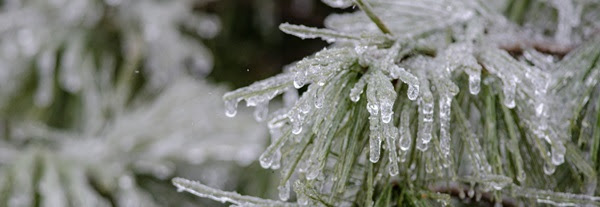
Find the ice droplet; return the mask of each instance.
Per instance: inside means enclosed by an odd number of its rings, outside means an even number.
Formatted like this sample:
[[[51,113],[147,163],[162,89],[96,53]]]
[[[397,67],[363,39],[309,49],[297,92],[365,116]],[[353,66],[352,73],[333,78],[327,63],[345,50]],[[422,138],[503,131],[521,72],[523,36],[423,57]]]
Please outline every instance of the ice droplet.
[[[306,76],[304,72],[305,71],[297,71],[294,76],[294,80],[293,83],[295,88],[297,89],[301,88],[305,85],[306,81]]]
[[[379,111],[379,106],[376,104],[370,102],[368,103],[367,104],[367,108],[368,112],[372,115],[370,116],[374,116],[378,115]]]
[[[254,113],[255,120],[259,122],[260,122],[266,119],[268,115],[268,106],[269,102],[267,101],[263,101],[265,102],[261,102],[257,103]]]
[[[281,166],[281,151],[277,149],[273,155],[272,161],[273,160],[270,167],[271,169],[276,170],[280,168]]]
[[[406,151],[410,148],[411,142],[411,136],[409,126],[410,121],[409,118],[409,110],[408,106],[404,106],[401,113],[401,117],[399,131],[400,136],[399,145],[400,150],[405,151]]]
[[[269,154],[268,151],[263,152],[259,158],[260,166],[266,169],[268,169],[271,165],[273,163],[273,159],[272,154]]]
[[[283,201],[287,201],[289,199],[290,193],[290,184],[288,180],[284,185],[282,185],[278,186],[279,196],[279,198]]]
[[[293,122],[295,123],[292,123],[292,133],[297,135],[301,133],[302,131],[302,127],[301,123],[297,122]]]
[[[564,154],[566,153],[566,149],[562,143],[559,142],[554,144],[551,149],[552,151],[552,164],[555,165],[559,165],[563,163],[564,161]]]
[[[389,173],[391,176],[395,176],[399,174],[399,170],[398,166],[396,162],[392,163],[394,164],[389,164]]]
[[[503,89],[504,95],[504,105],[509,108],[514,108],[515,106],[515,99],[516,87],[516,83],[513,79],[512,81],[506,81],[505,80]]]
[[[350,97],[351,101],[356,102],[358,102],[360,98],[360,95],[363,93],[367,78],[366,75],[362,77],[361,77],[358,82],[354,85],[350,92]]]
[[[225,112],[226,116],[230,117],[234,117],[237,113],[237,108],[238,102],[239,101],[231,99],[233,100],[226,100],[225,103]]]
[[[319,88],[315,94],[314,96],[315,102],[314,101],[315,108],[319,109],[323,107],[325,96],[324,91],[322,90],[326,90],[323,88]]]
[[[345,8],[349,7],[353,5],[353,1],[351,0],[323,0],[324,3],[332,7],[337,8]]]
[[[544,165],[543,169],[545,174],[547,175],[551,175],[555,172],[556,166],[550,163],[546,162]]]
[[[308,204],[308,197],[302,192],[297,192],[297,203],[301,206],[307,206]]]
[[[408,91],[407,92],[407,96],[409,99],[415,101],[419,94],[419,86],[417,85],[409,85]]]
[[[476,95],[479,93],[480,89],[480,74],[478,73],[476,74],[470,74],[469,77],[469,89],[471,94]]]
[[[473,198],[473,197],[475,193],[474,189],[474,185],[472,183],[471,185],[467,193],[467,194],[469,198]]]
[[[369,150],[370,154],[369,159],[372,163],[374,163],[378,162],[380,156],[381,140],[381,135],[379,132],[379,120],[377,116],[371,116],[370,118],[369,116],[370,126],[370,132],[371,130],[370,136],[369,145]]]
[[[442,97],[439,99],[440,109],[440,113],[439,111],[440,116],[439,120],[440,124],[440,149],[443,155],[448,155],[450,152],[450,138],[451,140],[449,128],[450,126],[450,118],[451,98],[446,96],[447,97]]]
[[[310,164],[307,170],[306,179],[309,180],[313,180],[318,177],[321,171],[319,165],[318,161],[314,160],[316,161],[309,162]]]
[[[393,113],[393,102],[392,102],[388,100],[381,100],[380,106],[381,110],[381,118],[383,123],[389,123],[391,120]]]

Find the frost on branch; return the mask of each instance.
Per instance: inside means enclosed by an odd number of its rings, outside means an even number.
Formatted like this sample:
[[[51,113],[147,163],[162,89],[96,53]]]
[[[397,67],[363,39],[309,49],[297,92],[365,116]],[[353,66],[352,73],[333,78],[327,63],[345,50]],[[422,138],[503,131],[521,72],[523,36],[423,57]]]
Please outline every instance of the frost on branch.
[[[450,200],[483,199],[496,205],[551,204],[560,206],[577,205],[597,205],[597,175],[600,144],[599,106],[598,89],[600,38],[588,31],[598,29],[589,16],[599,8],[597,2],[579,1],[533,1],[535,5],[549,9],[535,9],[514,1],[505,1],[492,5],[479,1],[407,1],[355,0],[353,4],[361,9],[357,12],[330,15],[325,21],[326,28],[315,28],[285,23],[279,26],[283,32],[303,38],[321,38],[332,45],[294,64],[291,70],[229,93],[224,98],[226,105],[233,109],[243,99],[252,107],[254,100],[268,101],[285,91],[304,90],[296,102],[272,113],[268,122],[273,140],[259,159],[264,168],[280,169],[282,176],[278,188],[281,201],[294,200],[289,191],[292,184],[298,206],[358,206],[429,205],[433,201],[446,205]],[[348,8],[351,1],[327,0],[326,4],[339,8]],[[536,16],[550,17],[555,14],[559,16],[537,23]]]

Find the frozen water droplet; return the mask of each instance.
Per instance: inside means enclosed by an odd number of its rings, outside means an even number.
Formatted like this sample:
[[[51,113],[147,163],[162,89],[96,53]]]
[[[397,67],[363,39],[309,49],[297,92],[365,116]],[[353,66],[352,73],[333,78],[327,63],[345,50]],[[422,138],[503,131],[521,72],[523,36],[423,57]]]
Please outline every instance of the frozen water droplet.
[[[264,101],[257,104],[254,113],[255,120],[260,122],[266,119],[268,115],[268,106],[269,102],[268,101]]]
[[[301,206],[307,206],[308,204],[308,197],[302,192],[297,192],[297,203]]]
[[[469,89],[471,94],[476,95],[479,93],[480,89],[480,74],[470,74],[469,77]]]
[[[414,101],[415,100],[416,100],[419,94],[419,86],[417,85],[409,85],[408,92],[407,90],[407,95],[409,99]]]
[[[425,163],[425,167],[426,173],[430,174],[432,173],[434,168],[432,162],[431,157],[428,158],[430,159],[427,159]]]
[[[476,194],[475,193],[473,185],[471,185],[469,189],[467,194],[469,198],[474,198],[472,197]]]
[[[324,103],[325,95],[323,92],[323,90],[325,89],[321,88],[315,93],[315,98],[314,96],[315,101],[314,106],[315,104],[315,108],[319,109],[323,107]]]
[[[552,151],[552,164],[557,166],[558,165],[562,164],[564,161],[564,156],[566,152],[566,149],[562,143],[559,142],[554,144],[551,149]]]
[[[395,176],[399,174],[399,170],[398,166],[396,162],[392,163],[394,164],[389,164],[389,173],[391,176]]]
[[[383,123],[389,123],[391,120],[393,113],[393,102],[391,102],[388,100],[382,100],[380,105],[381,111],[381,118]]]
[[[302,131],[302,127],[300,123],[293,123],[292,128],[293,126],[292,131],[292,133],[297,135],[301,133]]]
[[[311,162],[307,171],[306,178],[308,180],[313,180],[318,177],[321,171],[319,167],[319,163],[317,162]]]
[[[406,151],[410,148],[411,142],[411,137],[409,125],[410,122],[409,117],[409,110],[408,106],[406,106],[402,108],[401,117],[399,131],[400,136],[399,145],[400,150],[405,151]]]
[[[229,100],[225,101],[225,112],[226,116],[230,117],[234,117],[237,113],[237,107],[238,101],[236,100]]]
[[[422,140],[424,139],[417,139],[417,142],[415,146],[417,149],[424,152],[425,151],[428,149],[428,143],[426,143]]]
[[[351,0],[322,0],[324,3],[332,7],[337,8],[345,8],[349,7],[353,5],[353,1]]]
[[[378,115],[379,111],[379,106],[376,104],[374,104],[370,102],[368,103],[367,104],[367,109],[369,113],[373,116]]]
[[[305,71],[297,71],[294,76],[294,80],[293,83],[295,88],[297,89],[301,88],[305,85],[306,81],[306,76],[304,72]]]
[[[273,161],[273,159],[272,155],[267,152],[269,151],[265,151],[264,154],[263,152],[259,158],[260,166],[266,169],[268,169],[271,165]]]
[[[283,201],[287,201],[289,199],[290,193],[290,184],[288,180],[284,185],[280,185],[278,188],[279,194],[279,198]]]
[[[373,133],[373,131],[372,130],[370,137],[370,143],[369,141],[370,147],[370,153],[369,160],[373,163],[379,162],[378,161],[380,156],[381,140],[379,133]]]
[[[401,133],[400,145],[400,149],[403,151],[407,151],[410,147],[411,141],[410,137],[408,133]]]
[[[466,195],[465,194],[464,190],[460,190],[459,193],[459,197],[460,199],[464,199]]]
[[[505,81],[503,88],[504,96],[504,105],[509,108],[514,108],[515,106],[515,101],[516,85],[515,81]]]
[[[363,76],[353,87],[350,92],[350,97],[351,101],[356,102],[358,102],[360,98],[360,95],[363,93],[366,82],[367,77]]]
[[[546,162],[544,165],[543,169],[545,174],[547,175],[551,175],[555,172],[556,166],[550,163]]]
[[[276,170],[280,168],[281,166],[281,151],[277,149],[273,155],[272,162],[270,168],[274,170]]]

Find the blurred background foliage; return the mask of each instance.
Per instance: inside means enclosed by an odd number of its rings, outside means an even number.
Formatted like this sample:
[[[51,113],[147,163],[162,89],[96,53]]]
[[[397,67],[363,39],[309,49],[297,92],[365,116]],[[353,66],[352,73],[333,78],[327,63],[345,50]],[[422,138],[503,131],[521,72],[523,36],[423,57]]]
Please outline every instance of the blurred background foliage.
[[[108,53],[115,68],[108,75],[115,78],[110,82],[119,90],[120,78],[131,77],[124,82],[131,91],[124,101],[124,109],[103,111],[102,117],[108,120],[149,105],[168,89],[169,85],[152,87],[152,74],[160,71],[144,70],[152,64],[148,59],[171,54],[169,50],[151,57],[137,57],[130,47],[130,42],[140,41],[127,35],[130,30],[141,30],[135,23],[131,25],[123,24],[130,16],[109,4],[121,1],[90,0],[85,3],[58,0],[51,3],[65,3],[70,8],[32,10],[42,18],[62,16],[55,11],[67,13],[73,9],[82,11],[81,16],[98,21],[91,25],[85,25],[86,19],[74,20],[84,22],[71,25],[46,25],[50,30],[33,28],[32,40],[57,41],[39,45],[51,45],[56,72],[50,75],[50,79],[42,80],[47,71],[39,70],[36,60],[47,46],[37,48],[29,63],[18,56],[19,61],[6,61],[15,62],[23,61],[24,65],[14,64],[0,65],[0,76],[7,78],[0,92],[0,134],[3,139],[0,145],[0,169],[7,170],[0,179],[1,201],[12,206],[12,196],[20,190],[12,172],[31,168],[34,199],[31,203],[24,202],[33,206],[52,206],[52,199],[44,198],[44,181],[50,168],[57,166],[59,174],[77,168],[77,164],[70,163],[69,159],[61,160],[58,151],[68,147],[79,148],[81,143],[73,144],[69,141],[63,146],[47,137],[50,131],[56,136],[63,132],[72,139],[86,136],[86,122],[90,122],[85,92],[72,91],[65,85],[59,66],[64,64],[62,57],[68,55],[71,42],[78,42],[81,37],[85,52],[75,55],[86,59],[77,61],[93,64],[92,78],[82,81],[97,81],[103,77],[94,76],[103,72],[101,66]],[[317,0],[200,0],[195,2],[193,11],[203,14],[215,15],[220,23],[220,31],[213,37],[207,38],[188,27],[183,26],[179,28],[183,34],[204,45],[212,59],[212,69],[196,71],[192,61],[187,66],[186,76],[196,77],[198,82],[204,85],[203,79],[208,79],[209,85],[224,85],[230,89],[241,87],[281,72],[285,65],[301,59],[326,46],[325,42],[318,40],[304,40],[282,33],[278,28],[279,24],[286,22],[317,27],[322,27],[323,19],[330,13],[344,11],[331,8]],[[175,160],[171,177],[178,176],[198,180],[212,186],[260,197],[276,197],[276,183],[278,179],[274,170],[265,170],[257,163],[258,153],[250,164],[212,158],[197,165]],[[133,181],[128,177],[119,179],[119,184],[135,182],[158,206],[228,206],[223,204],[188,194],[176,192],[170,181],[170,177],[164,178],[158,177],[152,172],[136,171],[131,174]],[[14,10],[9,8],[19,8],[20,4],[27,5],[45,4],[45,2],[0,0],[3,16],[0,23],[5,25],[0,41],[5,45],[13,45],[10,27],[24,22],[9,18]],[[113,194],[110,187],[103,187],[104,183],[98,183],[93,172],[89,172],[89,183],[110,205],[123,206]],[[44,88],[52,88],[50,102],[38,104],[36,94]],[[211,102],[221,105],[220,89],[213,94],[206,94],[198,99],[215,99]],[[137,159],[143,156],[135,154],[119,154],[110,159]],[[23,159],[33,159],[33,164],[24,168],[18,168]],[[267,145],[268,135],[263,133],[264,137],[259,152]],[[158,10],[148,11],[148,17],[152,19],[153,12],[161,12],[160,8],[152,8]],[[252,127],[264,128],[250,119]],[[29,123],[43,123],[41,129]],[[50,159],[55,159],[54,165],[45,163]],[[131,59],[141,63],[128,64]],[[197,137],[196,139],[216,139],[208,137]],[[191,112],[196,116],[201,109]],[[16,34],[16,38],[24,37],[23,34]],[[69,205],[74,206],[73,201],[66,201]],[[27,130],[21,136],[19,130]],[[80,158],[86,164],[88,158]],[[82,5],[99,7],[77,7]],[[26,5],[22,11],[29,11]],[[167,5],[165,1],[155,1]],[[136,205],[134,198],[130,204]],[[54,31],[63,29],[63,33]],[[240,122],[239,118],[231,122]],[[106,122],[100,128],[107,127]]]

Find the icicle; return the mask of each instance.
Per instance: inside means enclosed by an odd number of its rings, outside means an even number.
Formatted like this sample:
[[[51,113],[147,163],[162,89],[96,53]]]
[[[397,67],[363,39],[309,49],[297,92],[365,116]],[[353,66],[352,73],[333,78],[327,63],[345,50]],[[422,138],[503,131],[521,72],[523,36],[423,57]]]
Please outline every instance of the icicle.
[[[254,117],[256,121],[260,122],[266,119],[268,115],[268,109],[269,101],[264,101],[256,104],[256,107],[254,113]]]
[[[389,172],[391,176],[395,176],[399,173],[398,164],[397,165],[398,160],[398,156],[396,146],[396,140],[398,135],[397,130],[395,127],[390,124],[385,124],[384,127],[385,127],[386,145],[388,148],[388,152],[389,162],[388,164],[389,168]]]
[[[288,113],[288,117],[292,126],[292,133],[295,134],[299,134],[301,133],[303,128],[302,125],[308,113],[310,112],[312,104],[308,103],[313,99],[309,99],[312,95],[314,89],[310,86],[309,88],[298,102]]]
[[[513,79],[509,80],[504,80],[503,92],[504,94],[504,105],[509,108],[514,108],[515,106],[515,101],[516,85],[516,81]]]
[[[404,69],[396,65],[392,65],[390,69],[390,75],[392,79],[399,79],[405,83],[409,85],[408,92],[407,90],[407,95],[410,100],[416,100],[419,94],[419,79],[415,76]]]
[[[271,165],[273,161],[273,160],[271,156],[266,156],[264,152],[259,158],[259,162],[262,168],[268,169]]]
[[[370,154],[369,159],[372,163],[374,163],[378,162],[380,156],[381,140],[381,135],[379,132],[379,120],[376,115],[371,117],[369,117],[371,134],[370,133],[369,150]]]
[[[317,91],[314,93],[314,97],[315,103],[314,101],[315,108],[319,109],[323,107],[324,102],[325,98],[325,88],[323,87],[319,87]]]
[[[261,154],[259,158],[259,162],[261,166],[262,167],[266,169],[270,167],[271,167],[275,160],[275,159],[279,160],[281,156],[280,154],[278,155],[280,149],[290,136],[290,132],[288,129],[285,134],[278,139],[271,143],[267,149]]]
[[[381,119],[384,124],[390,123],[393,115],[393,106],[397,96],[393,86],[390,79],[389,79],[380,72],[377,72],[375,76],[380,87],[377,91],[377,97],[379,104],[379,108],[381,112]]]
[[[295,88],[297,89],[302,88],[305,84],[307,80],[305,79],[307,79],[306,75],[304,71],[296,71],[294,77],[293,83]]]
[[[399,161],[402,163],[406,162],[406,159],[408,155],[408,152],[404,151],[401,151]]]
[[[463,198],[464,200],[466,196],[464,190],[460,189],[462,190],[459,190],[459,197],[462,201]]]
[[[478,73],[473,73],[469,74],[469,90],[471,94],[476,95],[479,93],[480,89],[480,81],[481,77],[480,72]]]
[[[238,100],[233,100],[233,99],[231,100],[226,100],[225,103],[225,112],[226,116],[230,117],[234,117],[237,113],[237,110]]]
[[[443,155],[445,156],[449,155],[450,151],[450,139],[451,141],[449,129],[450,125],[451,100],[452,100],[450,97],[446,96],[442,96],[439,100],[440,116],[439,120],[440,124],[440,149]]]
[[[406,151],[410,148],[411,142],[411,135],[409,126],[410,122],[409,117],[409,106],[405,105],[402,110],[399,131],[400,137],[399,146],[400,150],[405,151]]]
[[[387,100],[381,100],[380,104],[381,112],[381,118],[382,122],[387,124],[388,123],[390,122],[393,114],[393,101]]]
[[[279,198],[283,201],[287,201],[289,199],[290,193],[290,182],[288,181],[283,185],[278,186],[279,196]]]
[[[424,151],[428,149],[428,144],[433,136],[431,135],[433,124],[433,108],[434,106],[433,101],[433,97],[430,91],[426,89],[423,94],[419,101],[419,117],[418,130],[417,149]],[[425,86],[427,86],[428,82],[424,82]]]
[[[376,88],[378,83],[377,79],[373,75],[369,79],[369,84],[367,88],[367,109],[370,115],[369,118],[370,137],[369,144],[370,145],[369,150],[370,154],[369,158],[371,162],[375,163],[379,160],[381,144],[380,124],[379,113],[379,104],[377,96],[377,92]]]
[[[419,85],[409,85],[409,87],[407,93],[407,97],[411,100],[416,100],[419,94]]]
[[[301,133],[302,131],[302,123],[298,122],[293,122],[292,125],[292,133],[297,135]]]
[[[302,192],[297,192],[297,201],[298,205],[303,206],[307,206],[309,202],[307,201],[309,201],[307,196]]]
[[[564,161],[564,156],[566,152],[566,148],[565,148],[564,144],[557,140],[555,140],[551,148],[552,152],[552,158],[551,156],[552,162],[552,164],[557,165],[559,165],[563,163]]]
[[[270,166],[271,169],[276,170],[280,168],[281,166],[281,152],[278,148],[273,155],[272,162]]]
[[[469,198],[473,198],[473,197],[475,194],[474,187],[474,183],[472,183],[471,182],[470,187],[467,193],[467,194]]]
[[[426,151],[428,148],[428,143],[427,143],[422,139],[417,139],[417,142],[415,146],[418,150],[422,151]]]
[[[353,102],[358,102],[360,98],[360,95],[363,93],[365,85],[369,75],[367,74],[365,75],[363,75],[359,80],[353,87],[350,92],[350,100]]]

